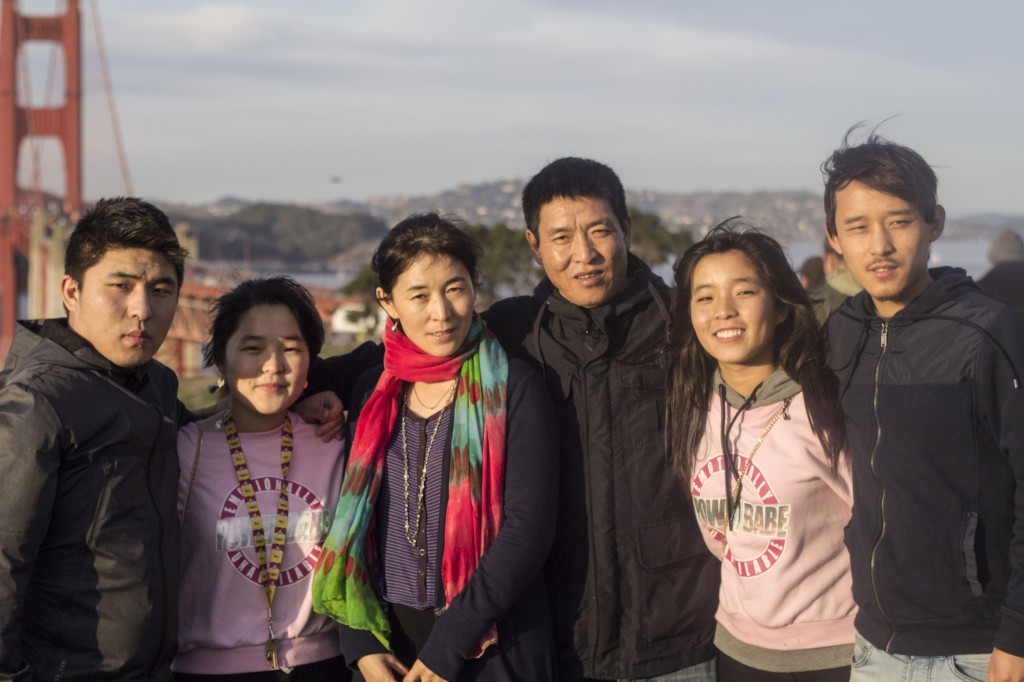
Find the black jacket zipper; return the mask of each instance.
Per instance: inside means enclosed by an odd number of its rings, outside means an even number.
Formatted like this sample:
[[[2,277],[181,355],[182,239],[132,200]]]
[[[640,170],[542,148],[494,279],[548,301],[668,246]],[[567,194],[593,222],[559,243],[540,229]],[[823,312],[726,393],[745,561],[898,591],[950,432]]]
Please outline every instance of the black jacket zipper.
[[[887,352],[888,321],[883,321],[881,327],[880,343],[881,351],[874,370],[872,405],[876,429],[875,441],[871,452],[870,461],[872,473],[878,483],[880,490],[880,507],[881,525],[878,536],[873,546],[870,560],[872,589],[879,611],[889,627],[890,634],[885,646],[885,651],[889,654],[895,635],[891,620],[886,614],[879,595],[876,572],[877,557],[880,546],[886,531],[886,519],[885,512],[886,492],[876,467],[876,456],[882,436],[882,429],[878,406],[879,383],[881,365]]]

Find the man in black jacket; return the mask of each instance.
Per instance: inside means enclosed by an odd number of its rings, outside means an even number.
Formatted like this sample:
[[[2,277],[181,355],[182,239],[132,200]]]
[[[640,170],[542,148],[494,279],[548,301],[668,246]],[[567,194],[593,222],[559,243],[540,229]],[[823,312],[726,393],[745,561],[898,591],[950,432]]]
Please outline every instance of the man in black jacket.
[[[1024,388],[1020,387],[1024,364],[1024,312],[987,295],[959,268],[928,269],[930,244],[942,234],[945,214],[936,196],[937,176],[918,153],[872,134],[861,145],[849,146],[849,134],[823,166],[828,237],[865,291],[847,300],[829,319],[831,365],[840,377],[854,479],[854,507],[846,539],[852,562],[854,596],[859,608],[852,679],[1024,680]]]
[[[532,295],[500,301],[483,315],[508,352],[540,365],[556,405],[562,454],[556,539],[546,572],[554,614],[561,680],[601,679],[714,680],[712,640],[720,570],[716,560],[706,551],[683,487],[666,462],[663,433],[670,304],[668,287],[639,258],[629,253],[630,223],[621,182],[609,167],[588,159],[562,158],[546,166],[526,186],[522,199],[529,243],[546,276]]]
[[[3,473],[3,493],[0,497],[0,679],[73,680],[169,680],[176,635],[178,538],[176,428],[182,415],[174,373],[152,358],[166,336],[174,315],[186,257],[165,215],[150,204],[133,198],[102,200],[80,220],[68,243],[61,291],[68,318],[19,323],[0,382],[0,469]]]

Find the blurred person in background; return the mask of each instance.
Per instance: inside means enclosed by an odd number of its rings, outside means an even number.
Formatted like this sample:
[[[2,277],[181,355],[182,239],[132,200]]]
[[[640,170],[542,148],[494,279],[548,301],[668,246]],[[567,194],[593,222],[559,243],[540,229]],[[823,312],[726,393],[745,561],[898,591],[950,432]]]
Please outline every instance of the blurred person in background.
[[[1007,229],[998,235],[991,243],[987,255],[993,267],[977,281],[981,288],[999,298],[1020,307],[1024,307],[1024,241],[1017,232]]]

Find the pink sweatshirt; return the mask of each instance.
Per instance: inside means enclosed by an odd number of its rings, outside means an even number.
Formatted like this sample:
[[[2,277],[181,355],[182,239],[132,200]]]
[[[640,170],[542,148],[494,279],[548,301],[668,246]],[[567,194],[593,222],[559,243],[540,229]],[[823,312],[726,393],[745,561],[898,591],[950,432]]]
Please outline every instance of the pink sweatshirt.
[[[853,643],[855,606],[852,595],[849,556],[843,540],[843,529],[850,517],[852,500],[850,471],[842,461],[838,475],[834,475],[810,426],[802,392],[795,395],[787,411],[789,419],[780,418],[765,439],[743,479],[739,517],[732,530],[725,531],[727,546],[723,566],[717,622],[739,641],[765,649],[791,651]],[[720,435],[721,401],[714,396],[691,488],[699,524],[708,547],[721,560],[723,556],[722,536],[726,516],[725,477]],[[734,452],[739,454],[739,471],[743,471],[749,453],[783,403],[779,401],[743,411],[732,428],[729,439]],[[729,406],[726,417],[730,420],[737,410]],[[736,478],[730,477],[730,494]]]
[[[267,637],[267,603],[258,576],[252,544],[250,520],[242,499],[224,434],[216,418],[201,422],[203,432],[202,448],[187,508],[182,536],[179,649],[171,668],[177,672],[199,674],[223,674],[268,671],[264,648]],[[281,576],[273,604],[274,631],[280,643],[279,664],[287,668],[340,656],[336,622],[312,612],[310,586],[311,574],[333,514],[343,470],[341,442],[324,443],[314,433],[315,428],[293,413],[294,445],[289,475],[289,522]],[[269,432],[240,434],[242,446],[257,491],[256,495],[265,528],[273,528],[281,482],[279,428]],[[178,505],[181,510],[192,474],[198,429],[195,423],[179,430],[178,447],[180,470]]]

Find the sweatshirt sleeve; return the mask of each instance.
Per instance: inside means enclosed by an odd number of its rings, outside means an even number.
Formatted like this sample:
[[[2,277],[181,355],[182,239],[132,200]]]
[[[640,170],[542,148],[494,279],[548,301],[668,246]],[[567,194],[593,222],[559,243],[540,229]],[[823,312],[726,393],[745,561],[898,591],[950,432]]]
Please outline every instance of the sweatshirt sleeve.
[[[504,520],[496,538],[481,560],[462,592],[453,599],[450,607],[438,617],[419,658],[430,670],[447,680],[457,680],[462,668],[491,623],[502,621],[528,586],[541,571],[554,538],[559,457],[559,441],[550,398],[538,371],[527,367],[525,363],[510,359],[510,375],[507,420]]]
[[[0,679],[30,679],[30,674],[23,659],[19,640],[26,592],[40,547],[49,525],[57,488],[59,467],[61,459],[60,425],[49,401],[20,384],[7,384],[0,391],[0,469],[3,473],[3,493],[0,497]]]
[[[1024,310],[1009,307],[989,330],[1010,360],[991,343],[979,359],[979,397],[995,438],[1012,471],[1015,483],[1013,509],[1012,533],[1009,550],[1010,573],[1006,597],[1002,607],[1002,620],[993,645],[1000,650],[1018,656],[1024,656],[1024,346],[1021,342],[1024,337]]]

